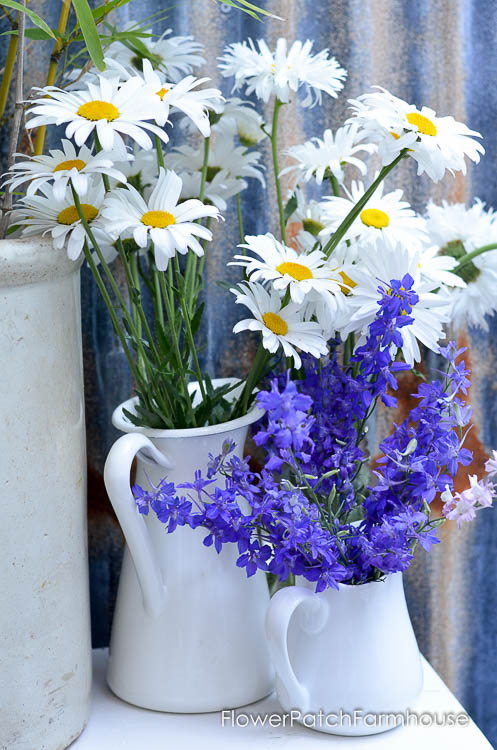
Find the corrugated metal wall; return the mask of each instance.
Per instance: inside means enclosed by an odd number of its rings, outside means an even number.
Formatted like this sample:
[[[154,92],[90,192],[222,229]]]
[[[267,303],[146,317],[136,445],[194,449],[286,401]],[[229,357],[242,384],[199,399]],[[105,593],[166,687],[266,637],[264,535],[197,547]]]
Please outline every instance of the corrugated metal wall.
[[[269,0],[259,3],[284,19],[259,23],[232,8],[221,7],[211,0],[180,0],[171,11],[169,24],[178,33],[191,33],[206,46],[206,74],[219,83],[215,61],[226,43],[250,36],[265,36],[272,45],[281,34],[290,40],[314,38],[317,50],[328,47],[349,73],[344,93],[337,101],[325,98],[323,106],[304,112],[292,104],[282,110],[281,147],[288,146],[341,124],[346,114],[348,97],[356,96],[375,83],[418,105],[427,104],[442,114],[452,114],[483,134],[487,153],[479,166],[470,168],[468,178],[448,176],[436,186],[425,178],[416,178],[413,163],[403,163],[389,184],[400,186],[416,208],[422,209],[428,198],[470,201],[475,194],[497,208],[496,162],[497,158],[497,4],[476,0]],[[427,557],[420,557],[408,572],[409,605],[422,650],[491,740],[497,741],[497,512],[481,513],[476,522],[459,533],[453,525],[442,530],[443,542]],[[102,470],[107,450],[116,436],[109,424],[111,409],[128,395],[130,384],[124,360],[111,333],[106,313],[88,273],[83,273],[83,305],[86,378],[89,472],[90,552],[94,646],[107,644],[123,540],[108,505],[102,483]],[[226,276],[225,264],[239,239],[233,208],[211,245],[206,264],[207,308],[204,357],[213,375],[231,375],[246,367],[253,352],[245,336],[238,339],[235,348],[231,330],[236,314],[228,294],[220,292],[215,281]],[[491,324],[489,334],[470,330],[460,338],[468,343],[473,375],[472,399],[477,427],[472,434],[472,446],[480,463],[497,443],[497,317]],[[262,232],[277,225],[273,190],[263,191],[255,182],[243,197],[247,233]],[[160,0],[135,0],[119,12],[123,22],[148,16],[166,5]],[[28,49],[27,84],[40,85],[40,58],[47,59],[51,46],[47,42]],[[55,26],[59,3],[54,0],[33,0],[29,6],[49,17]],[[229,92],[228,81],[220,82],[222,89]]]

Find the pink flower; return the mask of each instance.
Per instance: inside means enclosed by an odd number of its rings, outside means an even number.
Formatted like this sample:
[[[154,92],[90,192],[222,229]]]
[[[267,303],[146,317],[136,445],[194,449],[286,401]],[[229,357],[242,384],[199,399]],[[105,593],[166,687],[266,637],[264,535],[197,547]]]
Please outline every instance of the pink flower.
[[[445,501],[442,511],[443,515],[449,520],[455,520],[459,529],[463,523],[474,520],[476,513],[474,502],[471,496],[465,497],[458,493],[454,497],[448,486],[441,496]]]
[[[470,488],[464,491],[460,495],[468,498],[468,501],[472,499],[477,508],[489,507],[493,504],[494,494],[494,490],[493,485],[490,484],[485,480],[478,481],[477,476],[475,475],[469,475],[470,483]]]
[[[486,461],[485,466],[485,470],[490,477],[497,476],[497,450],[492,450],[492,456]]]
[[[453,495],[447,484],[445,490],[441,495],[441,499],[445,502],[441,513],[449,520],[455,520],[459,529],[463,523],[473,521],[476,515],[476,510],[486,507],[490,507],[493,503],[495,494],[494,487],[485,480],[478,481],[477,475],[469,475],[470,487],[465,490],[461,493],[457,492]]]

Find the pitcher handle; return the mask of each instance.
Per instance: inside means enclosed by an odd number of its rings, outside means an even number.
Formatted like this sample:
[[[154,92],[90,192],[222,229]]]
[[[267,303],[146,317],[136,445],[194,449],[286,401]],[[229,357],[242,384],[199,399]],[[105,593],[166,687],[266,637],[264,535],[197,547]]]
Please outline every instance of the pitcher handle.
[[[166,591],[157,557],[144,519],[138,510],[130,486],[130,472],[134,458],[141,450],[143,457],[167,468],[171,468],[170,462],[153,444],[145,435],[130,433],[119,438],[111,448],[106,461],[104,471],[104,480],[107,492],[118,519],[131,554],[141,589],[145,611],[153,617],[159,616],[164,610],[166,602]]]
[[[290,621],[297,608],[305,602],[307,616],[303,629],[308,633],[316,633],[322,629],[327,616],[327,604],[312,591],[306,588],[298,586],[289,586],[278,591],[271,599],[266,616],[266,634],[270,655],[275,668],[276,674],[288,695],[289,705],[283,708],[300,708],[304,713],[309,710],[310,698],[308,688],[297,679],[289,657],[287,639]]]

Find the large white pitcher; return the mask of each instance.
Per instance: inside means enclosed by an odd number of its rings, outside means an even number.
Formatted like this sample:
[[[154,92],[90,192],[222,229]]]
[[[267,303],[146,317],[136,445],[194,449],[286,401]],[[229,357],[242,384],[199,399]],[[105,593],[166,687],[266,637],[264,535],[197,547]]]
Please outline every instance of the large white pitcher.
[[[261,572],[248,579],[244,569],[236,567],[237,545],[227,545],[220,554],[202,544],[207,530],[182,527],[169,534],[152,511],[146,517],[139,514],[130,490],[130,471],[135,455],[137,459],[136,483],[149,488],[148,476],[155,485],[166,474],[170,482],[179,483],[193,480],[195,469],[202,469],[205,477],[209,453],[218,455],[226,438],[236,441],[236,455],[241,457],[249,425],[262,415],[256,407],[243,417],[223,424],[192,429],[163,430],[134,427],[123,415],[122,407],[132,410],[132,399],[117,409],[112,417],[114,425],[128,434],[120,438],[111,449],[105,467],[105,481],[108,493],[126,538],[126,543],[111,637],[108,683],[114,693],[128,702],[151,709],[174,712],[205,712],[240,706],[260,699],[272,690],[273,674],[264,634],[264,620],[269,598],[265,576]]]
[[[329,733],[347,735],[361,735],[377,733],[393,728],[404,720],[400,714],[415,707],[415,702],[422,689],[422,667],[418,648],[407,609],[401,572],[389,575],[384,582],[372,582],[361,585],[339,585],[339,590],[329,589],[317,594],[313,592],[314,585],[303,581],[304,585],[282,589],[271,599],[266,626],[271,655],[276,669],[278,698],[285,711],[296,710],[295,718],[310,727]]]
[[[51,241],[36,237],[0,240],[0,500],[2,511],[0,526],[0,744],[1,750],[61,750],[73,742],[83,729],[90,711],[91,667],[90,610],[88,575],[85,431],[79,278],[80,262],[69,261],[65,249],[55,250]]]

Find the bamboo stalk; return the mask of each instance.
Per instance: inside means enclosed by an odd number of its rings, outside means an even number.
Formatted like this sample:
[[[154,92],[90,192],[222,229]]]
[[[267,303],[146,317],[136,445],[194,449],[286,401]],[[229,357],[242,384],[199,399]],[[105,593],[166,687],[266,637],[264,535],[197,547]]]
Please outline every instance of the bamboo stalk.
[[[12,77],[16,56],[18,41],[18,35],[12,34],[10,38],[9,43],[2,81],[0,88],[0,120],[4,114],[12,79]],[[19,14],[18,13],[16,22],[12,29],[18,29]]]
[[[58,65],[63,43],[60,37],[55,40],[46,81],[46,86],[52,86],[55,81]],[[72,0],[63,0],[60,13],[58,27],[58,33],[62,36],[65,32]],[[44,144],[46,132],[46,126],[40,126],[38,129],[35,142],[35,154],[39,155],[43,153]]]
[[[18,41],[16,55],[15,107],[11,135],[9,144],[8,171],[14,165],[18,142],[21,123],[24,109],[23,94],[24,54],[24,45],[25,13],[19,13],[18,24]],[[12,207],[12,194],[9,186],[6,186],[2,207],[3,212],[0,222],[0,237],[4,239],[9,219],[8,213]],[[25,7],[28,0],[24,0]]]

